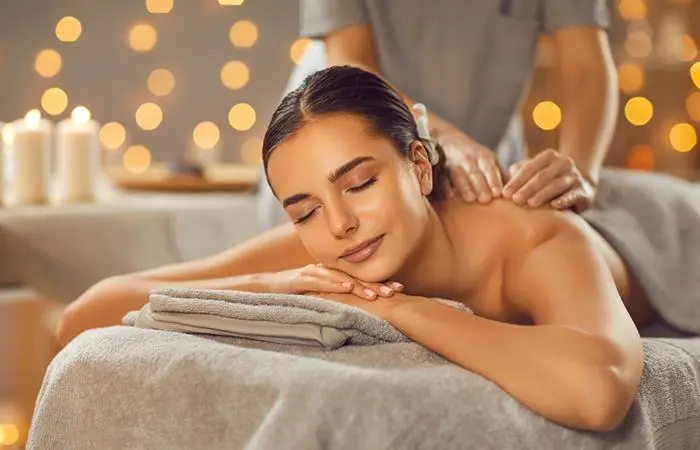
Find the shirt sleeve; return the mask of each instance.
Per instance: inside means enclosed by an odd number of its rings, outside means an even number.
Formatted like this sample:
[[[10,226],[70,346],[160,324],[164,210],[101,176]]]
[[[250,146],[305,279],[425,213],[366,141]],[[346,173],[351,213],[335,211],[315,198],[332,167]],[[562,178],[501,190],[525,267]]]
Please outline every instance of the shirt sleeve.
[[[300,0],[300,36],[314,39],[322,37],[329,33],[351,25],[363,24],[368,22],[365,11],[363,0]]]
[[[540,12],[543,31],[551,33],[564,28],[586,26],[607,29],[610,25],[610,14],[606,0],[542,0]]]

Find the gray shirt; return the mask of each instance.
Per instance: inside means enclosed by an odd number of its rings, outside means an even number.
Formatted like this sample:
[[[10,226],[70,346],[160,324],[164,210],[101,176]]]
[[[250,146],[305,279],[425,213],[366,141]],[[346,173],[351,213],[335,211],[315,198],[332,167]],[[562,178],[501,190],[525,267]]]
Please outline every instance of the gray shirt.
[[[605,0],[301,0],[301,35],[312,38],[319,38],[328,33],[353,24],[369,24],[375,40],[377,60],[381,73],[413,100],[424,103],[437,114],[453,123],[474,139],[491,149],[508,150],[499,145],[517,147],[505,153],[520,156],[524,151],[524,137],[516,113],[520,105],[533,70],[539,33],[551,33],[562,28],[580,26],[607,27],[609,19]]]
[[[568,27],[587,26],[606,28],[609,24],[609,14],[605,0],[300,0],[300,30],[302,36],[318,39],[333,31],[355,24],[368,24],[372,30],[379,69],[388,80],[415,101],[425,103],[430,110],[453,123],[472,138],[496,152],[501,163],[506,167],[526,155],[523,129],[518,112],[533,71],[539,35]],[[287,90],[297,87],[305,76],[326,66],[323,44],[317,40],[306,53],[290,79]],[[264,227],[279,223],[283,215],[271,220],[270,206],[261,206],[261,218]]]

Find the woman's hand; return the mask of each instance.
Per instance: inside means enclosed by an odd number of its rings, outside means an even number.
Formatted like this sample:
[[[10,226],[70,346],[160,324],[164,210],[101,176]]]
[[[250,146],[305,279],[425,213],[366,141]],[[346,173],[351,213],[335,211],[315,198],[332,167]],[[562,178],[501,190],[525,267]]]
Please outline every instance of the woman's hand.
[[[445,165],[448,176],[444,189],[448,197],[460,197],[466,202],[472,202],[489,203],[493,198],[502,196],[503,183],[500,166],[493,151],[471,139],[464,133],[455,127],[449,126],[440,130],[436,137],[439,144],[443,147],[446,159]]]
[[[552,207],[558,209],[567,209],[572,208],[578,213],[585,211],[593,204],[595,189],[592,183],[583,176],[572,159],[553,150],[548,150],[538,154],[534,157],[515,164],[509,168],[512,177],[507,183],[503,191],[504,198],[511,199],[517,204],[538,207],[547,203]]]
[[[300,268],[277,272],[262,274],[260,280],[268,292],[301,294],[310,292],[339,293],[351,294],[361,299],[373,300],[379,297],[389,297],[403,290],[403,285],[397,282],[379,283],[360,281],[341,271],[328,268],[320,264],[311,264]]]

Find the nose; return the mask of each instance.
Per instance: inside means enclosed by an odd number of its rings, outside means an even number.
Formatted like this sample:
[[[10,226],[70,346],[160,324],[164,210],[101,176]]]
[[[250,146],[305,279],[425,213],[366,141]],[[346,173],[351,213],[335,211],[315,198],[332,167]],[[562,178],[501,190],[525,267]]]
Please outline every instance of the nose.
[[[359,221],[356,215],[352,213],[351,209],[341,200],[328,202],[325,206],[326,216],[329,230],[336,238],[341,239],[349,236],[356,231],[359,225]]]

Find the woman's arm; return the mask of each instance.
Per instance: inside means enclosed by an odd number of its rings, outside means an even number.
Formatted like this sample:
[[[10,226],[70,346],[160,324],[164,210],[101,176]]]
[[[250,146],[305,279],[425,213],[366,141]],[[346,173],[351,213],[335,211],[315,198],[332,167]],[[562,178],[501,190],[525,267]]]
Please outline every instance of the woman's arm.
[[[109,278],[94,285],[68,306],[65,310],[57,331],[57,338],[60,344],[64,345],[86,329],[120,324],[123,316],[129,311],[140,309],[147,301],[149,291],[154,288],[164,286],[184,286],[214,289],[235,289],[244,290],[246,280],[233,280],[234,277],[257,273],[275,272],[303,266],[314,262],[299,240],[292,224],[288,223],[255,237],[219,254],[202,259]]]
[[[519,261],[515,261],[506,274],[505,289],[514,306],[530,314],[536,326],[521,326],[498,322],[456,311],[449,307],[429,300],[401,302],[399,298],[380,301],[394,302],[389,322],[415,341],[440,354],[447,359],[492,381],[527,407],[553,421],[570,427],[602,431],[615,429],[624,418],[635,396],[641,376],[643,353],[639,335],[620,298],[603,259],[582,231],[571,230],[561,233],[540,246]]]

